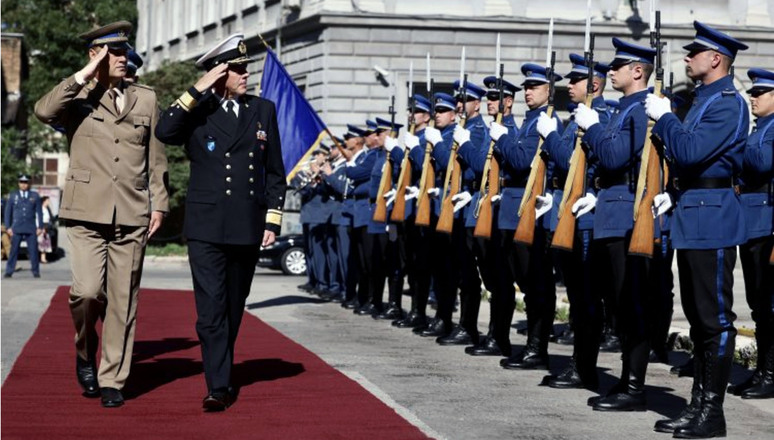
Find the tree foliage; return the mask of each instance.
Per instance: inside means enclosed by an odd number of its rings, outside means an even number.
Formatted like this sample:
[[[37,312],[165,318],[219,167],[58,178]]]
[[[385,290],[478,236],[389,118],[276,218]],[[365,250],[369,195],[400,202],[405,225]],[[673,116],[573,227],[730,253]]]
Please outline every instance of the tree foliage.
[[[14,146],[21,142],[21,134],[14,128],[2,129],[2,150],[1,154],[2,164],[2,196],[4,197],[11,191],[17,188],[17,178],[20,173],[25,173],[29,171],[24,161],[20,160],[11,151]]]

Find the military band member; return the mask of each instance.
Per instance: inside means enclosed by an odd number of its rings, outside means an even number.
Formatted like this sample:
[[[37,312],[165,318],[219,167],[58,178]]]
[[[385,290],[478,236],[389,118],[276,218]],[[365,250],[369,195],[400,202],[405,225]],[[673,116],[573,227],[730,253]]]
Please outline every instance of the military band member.
[[[736,316],[732,310],[733,292],[733,270],[736,259],[736,247],[746,240],[743,206],[733,188],[733,176],[741,172],[749,121],[749,116],[744,99],[736,91],[729,71],[738,51],[748,49],[744,43],[701,23],[695,21],[696,36],[692,43],[683,48],[689,52],[684,59],[688,77],[702,84],[695,89],[695,99],[683,123],[671,111],[669,99],[648,95],[645,105],[648,116],[656,121],[653,132],[663,143],[663,152],[670,166],[670,176],[674,176],[674,200],[676,204],[671,232],[672,243],[677,252],[682,304],[690,325],[695,354],[694,384],[690,403],[677,418],[656,422],[655,430],[674,433],[675,438],[707,438],[727,435],[723,403],[734,354],[736,330],[733,324]],[[673,199],[667,194],[659,194],[654,201],[654,209],[658,213],[667,210]]]
[[[235,34],[226,38],[196,61],[196,65],[207,72],[161,115],[155,134],[161,141],[173,145],[184,145],[190,161],[191,173],[187,194],[184,232],[188,240],[188,252],[192,275],[198,317],[196,327],[201,345],[207,392],[202,404],[205,411],[222,411],[235,402],[239,385],[232,381],[234,347],[252,282],[260,247],[272,244],[280,231],[286,186],[275,106],[271,101],[247,94],[247,64],[250,60],[242,34]]]
[[[755,334],[757,345],[757,366],[752,376],[740,384],[730,387],[728,391],[746,398],[774,398],[774,309],[774,271],[769,262],[774,242],[772,216],[774,197],[772,190],[774,181],[774,72],[754,67],[747,72],[754,86],[746,92],[750,95],[753,116],[757,117],[756,124],[748,139],[745,149],[741,184],[739,185],[742,205],[745,213],[747,240],[740,248],[740,258],[744,274],[746,298],[756,325]]]
[[[501,361],[501,367],[508,369],[548,369],[547,349],[554,318],[556,297],[552,262],[549,254],[550,232],[548,225],[542,216],[550,211],[551,205],[550,192],[545,197],[538,195],[542,201],[538,204],[548,209],[538,209],[534,241],[531,247],[513,241],[514,232],[518,225],[519,219],[518,211],[530,171],[533,158],[536,153],[540,137],[536,127],[539,115],[547,110],[549,95],[549,79],[546,67],[528,63],[521,66],[521,70],[525,78],[523,82],[525,101],[529,109],[516,137],[503,137],[505,130],[503,126],[493,123],[490,130],[493,139],[498,139],[495,152],[502,158],[501,167],[503,174],[502,193],[498,221],[503,237],[503,243],[512,278],[524,293],[527,307],[527,344],[522,350]],[[507,315],[497,320],[497,333],[501,339],[507,338],[505,327],[509,329],[515,293],[507,295],[508,306],[504,309]],[[562,77],[554,74],[554,81],[560,81]],[[552,164],[547,165],[549,180]]]
[[[573,355],[567,367],[557,375],[550,376],[546,384],[553,388],[598,388],[598,378],[596,367],[603,321],[601,296],[595,283],[600,274],[596,272],[591,247],[593,236],[594,214],[592,201],[579,201],[576,209],[571,209],[571,213],[577,217],[573,252],[556,252],[557,262],[560,266],[570,303],[570,312],[574,337]],[[553,191],[554,208],[551,219],[551,229],[555,230],[558,223],[558,204],[563,195],[563,190],[576,140],[578,125],[572,116],[563,133],[559,131],[554,119],[541,112],[536,128],[544,140],[542,149],[554,164],[553,173],[549,186]],[[588,69],[583,56],[574,53],[569,56],[573,68],[565,77],[569,82],[568,90],[571,101],[576,104],[584,102],[587,93]],[[609,65],[598,62],[594,64],[592,109],[598,113],[601,126],[606,126],[610,116],[603,96]],[[587,182],[593,178],[595,166],[591,165],[587,171]],[[589,193],[594,197],[594,188],[588,188]]]

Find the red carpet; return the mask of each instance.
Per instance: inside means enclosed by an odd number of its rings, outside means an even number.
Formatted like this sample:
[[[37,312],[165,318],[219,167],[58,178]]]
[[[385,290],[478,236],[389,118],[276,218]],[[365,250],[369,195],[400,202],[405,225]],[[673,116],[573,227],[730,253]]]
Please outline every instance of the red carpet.
[[[224,413],[209,414],[201,412],[201,400],[206,392],[198,343],[194,326],[196,316],[192,291],[143,290],[140,295],[138,324],[133,367],[125,391],[126,405],[117,409],[103,409],[98,400],[81,397],[74,371],[73,329],[67,305],[67,287],[60,287],[2,387],[2,439],[90,439],[94,438],[137,439],[426,439],[425,435],[364,389],[310,352],[251,315],[245,314],[236,349],[234,383],[241,388],[238,402]]]

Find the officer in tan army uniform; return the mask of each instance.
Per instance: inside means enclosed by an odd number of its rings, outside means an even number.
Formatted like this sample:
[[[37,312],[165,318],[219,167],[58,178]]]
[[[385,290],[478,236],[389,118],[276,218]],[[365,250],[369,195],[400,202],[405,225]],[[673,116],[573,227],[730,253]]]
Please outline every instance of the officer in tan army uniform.
[[[164,213],[168,211],[168,194],[164,183],[167,165],[164,147],[153,135],[158,116],[157,98],[154,91],[144,86],[125,83],[130,22],[120,21],[80,35],[88,44],[89,63],[78,72],[64,80],[35,104],[35,114],[43,122],[64,128],[70,144],[70,162],[60,209],[60,218],[64,220],[70,242],[73,279],[69,302],[76,331],[75,342],[77,355],[76,370],[79,383],[87,397],[101,396],[103,407],[117,407],[123,404],[121,392],[129,373],[134,340],[137,299],[146,241],[161,225]],[[96,369],[97,335],[95,324],[101,316],[103,320],[101,355],[98,375]]]

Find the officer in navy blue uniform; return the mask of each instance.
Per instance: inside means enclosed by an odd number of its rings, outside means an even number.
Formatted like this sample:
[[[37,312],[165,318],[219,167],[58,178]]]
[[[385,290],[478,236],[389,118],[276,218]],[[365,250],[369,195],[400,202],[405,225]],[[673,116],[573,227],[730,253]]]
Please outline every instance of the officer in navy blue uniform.
[[[358,245],[358,235],[355,228],[355,183],[347,174],[350,167],[356,160],[360,161],[364,158],[365,150],[365,131],[358,127],[347,123],[347,131],[343,136],[347,152],[347,162],[338,170],[346,183],[343,193],[339,191],[344,197],[342,208],[342,222],[346,222],[346,240],[348,244],[345,272],[345,292],[342,307],[346,309],[355,309],[358,305],[358,289],[365,289],[359,281],[361,259]],[[337,177],[337,181],[342,180]],[[330,178],[325,180],[330,182]]]
[[[273,102],[247,94],[247,64],[250,60],[241,33],[227,38],[200,58],[196,65],[208,71],[161,115],[155,133],[158,139],[167,144],[185,146],[190,162],[191,172],[187,194],[184,233],[188,240],[188,250],[198,315],[196,328],[202,345],[202,356],[208,393],[203,402],[204,411],[223,411],[235,401],[237,391],[231,377],[235,342],[254,275],[260,247],[272,244],[280,231],[286,186],[275,106]]]
[[[411,309],[405,318],[393,321],[392,325],[401,328],[417,328],[427,326],[426,310],[429,296],[431,281],[431,273],[429,269],[432,228],[416,225],[416,204],[426,152],[427,143],[424,133],[431,119],[431,112],[432,104],[424,95],[416,94],[412,96],[414,113],[410,116],[414,125],[414,133],[405,132],[404,137],[404,145],[409,149],[409,164],[411,168],[411,180],[410,185],[406,190],[406,216],[404,224],[405,228],[406,269],[412,298]]]
[[[321,181],[326,185],[332,206],[331,226],[329,232],[329,249],[334,249],[328,256],[328,265],[331,272],[332,286],[329,293],[322,298],[338,302],[345,301],[346,292],[350,241],[348,230],[351,226],[352,221],[351,204],[347,204],[347,197],[351,195],[352,187],[345,174],[346,159],[337,147],[331,150],[330,159],[322,168]],[[345,141],[337,139],[341,145]]]
[[[602,302],[595,284],[598,274],[592,258],[591,246],[594,220],[593,205],[588,203],[584,210],[577,209],[570,212],[577,217],[573,252],[556,251],[556,259],[562,273],[570,304],[571,324],[574,336],[573,357],[565,369],[558,374],[547,378],[547,385],[553,388],[584,388],[595,389],[599,386],[596,367],[602,328]],[[558,206],[561,201],[579,126],[572,116],[563,131],[559,131],[554,119],[541,112],[536,128],[544,140],[542,149],[554,165],[552,178],[549,185],[552,190],[554,204],[551,215],[551,230],[555,231],[558,221]],[[577,104],[584,102],[587,91],[588,69],[583,56],[573,53],[569,56],[573,69],[564,77],[570,81],[569,94],[571,101]],[[596,62],[593,71],[593,93],[592,108],[599,114],[600,124],[606,125],[610,115],[603,95],[609,66],[604,63]],[[594,165],[587,167],[587,181],[594,176]],[[594,195],[594,188],[588,188],[589,192]]]
[[[501,349],[493,332],[495,318],[501,311],[497,309],[502,303],[502,292],[498,287],[498,268],[502,267],[495,257],[502,254],[498,248],[500,244],[497,228],[495,224],[490,239],[476,238],[473,233],[479,219],[475,215],[475,210],[484,188],[479,188],[482,178],[491,140],[487,128],[486,136],[481,140],[486,143],[482,145],[472,142],[461,139],[459,154],[462,159],[475,173],[475,179],[473,197],[466,215],[466,229],[468,246],[475,255],[480,273],[486,287],[492,294],[490,305],[490,324],[487,336],[478,341],[474,340],[473,345],[466,347],[465,353],[476,356],[510,356],[510,344],[504,344]],[[503,124],[514,137],[518,131],[517,125],[511,112],[514,95],[520,88],[503,79]],[[487,101],[487,113],[495,118],[499,110],[500,91],[498,77],[493,76],[483,79]],[[470,308],[468,321],[478,318],[478,308]],[[492,219],[496,218],[498,204],[494,202]],[[459,133],[465,133],[458,127],[456,136],[460,137]]]
[[[774,72],[758,68],[748,70],[748,75],[753,82],[753,87],[746,92],[750,95],[753,115],[757,117],[756,124],[745,147],[743,168],[739,190],[746,221],[747,242],[740,246],[740,258],[743,270],[747,303],[752,311],[752,317],[756,324],[755,334],[757,343],[757,366],[752,376],[740,384],[730,387],[728,391],[746,398],[774,398],[774,306],[774,271],[768,262],[774,246],[773,226],[774,196],[773,188],[774,176]]]
[[[4,222],[11,240],[11,247],[5,271],[4,278],[11,278],[15,270],[19,251],[22,241],[27,242],[27,250],[31,266],[33,277],[40,278],[39,265],[39,256],[37,242],[37,236],[42,233],[42,213],[41,200],[38,193],[30,190],[30,177],[25,174],[21,174],[18,179],[19,189],[12,191],[9,195],[4,214]]]
[[[520,351],[500,361],[501,367],[508,369],[548,369],[548,358],[547,349],[555,312],[556,293],[549,247],[551,241],[549,224],[545,215],[550,211],[551,203],[550,192],[541,197],[536,205],[536,220],[534,241],[531,247],[513,241],[514,231],[518,226],[519,218],[518,211],[540,138],[536,125],[540,114],[547,111],[549,92],[549,79],[546,67],[527,63],[520,67],[525,79],[523,83],[525,100],[528,108],[520,130],[515,137],[505,136],[505,128],[501,125],[493,123],[490,130],[492,138],[498,139],[494,150],[501,158],[501,168],[503,172],[502,195],[498,220],[502,235],[504,254],[509,269],[500,272],[509,272],[511,277],[503,282],[516,282],[524,294],[527,307],[527,345]],[[513,287],[506,286],[508,293],[506,297],[507,307],[503,307],[503,316],[497,319],[496,337],[503,341],[500,346],[504,346],[508,337],[506,330],[510,328],[515,298]],[[547,178],[551,180],[552,161],[547,162]],[[562,77],[554,74],[554,81],[561,81]],[[547,209],[537,209],[539,204]],[[554,115],[558,125],[560,120]]]
[[[623,92],[618,112],[614,113],[605,127],[600,122],[599,112],[580,103],[575,112],[575,122],[586,131],[582,141],[589,147],[588,162],[595,167],[594,186],[598,191],[596,196],[588,193],[573,206],[577,211],[591,205],[595,210],[593,234],[594,259],[599,265],[600,274],[607,274],[599,280],[606,301],[614,301],[616,306],[617,328],[623,343],[622,369],[619,381],[604,397],[594,400],[593,409],[604,411],[619,411],[640,410],[645,408],[644,384],[650,349],[647,331],[648,318],[642,308],[646,301],[644,294],[645,258],[628,256],[627,252],[632,229],[636,179],[647,130],[647,118],[642,103],[648,92],[647,83],[654,67],[655,50],[613,38],[613,46],[617,49],[608,74],[614,89]]]
[[[649,95],[645,103],[647,115],[656,122],[652,133],[663,142],[663,153],[669,164],[673,183],[672,194],[659,194],[654,201],[654,209],[658,213],[665,211],[673,201],[676,205],[671,228],[672,243],[677,252],[682,304],[690,324],[695,356],[694,384],[690,403],[677,418],[656,422],[655,430],[674,433],[675,438],[708,438],[726,435],[726,424],[722,407],[734,354],[736,330],[733,324],[736,316],[732,310],[733,296],[733,270],[736,260],[736,246],[745,242],[747,234],[742,204],[733,187],[733,177],[741,172],[749,123],[749,114],[744,100],[735,89],[732,76],[729,72],[738,51],[747,49],[746,45],[731,37],[695,21],[696,36],[692,43],[683,48],[689,52],[685,58],[687,76],[702,84],[694,90],[695,99],[683,122],[672,113],[669,99]]]

